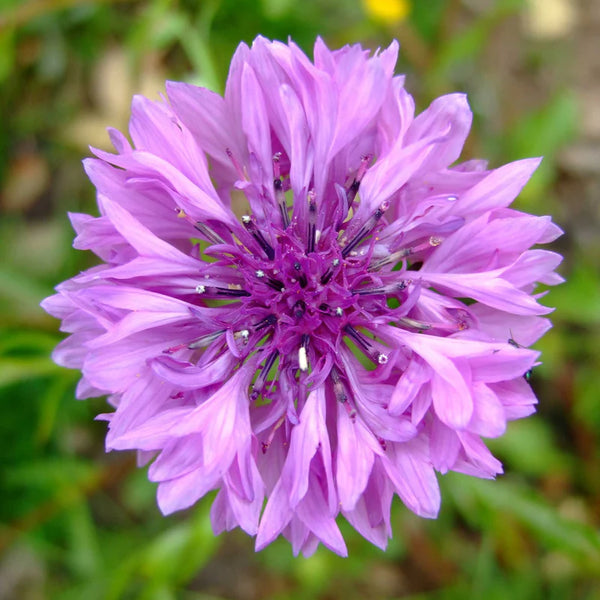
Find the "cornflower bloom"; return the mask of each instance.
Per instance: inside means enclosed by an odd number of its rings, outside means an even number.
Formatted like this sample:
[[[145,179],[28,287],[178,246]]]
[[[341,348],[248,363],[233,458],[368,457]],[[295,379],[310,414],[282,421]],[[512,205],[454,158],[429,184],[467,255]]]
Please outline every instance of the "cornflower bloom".
[[[149,478],[158,483],[158,505],[164,514],[189,507],[211,490],[218,490],[210,515],[215,533],[238,527],[255,536],[258,550],[283,533],[297,553],[312,554],[320,542],[341,556],[348,552],[335,519],[341,514],[367,539],[383,549],[391,535],[390,507],[394,493],[417,515],[434,519],[441,504],[436,472],[456,471],[490,479],[503,469],[481,440],[503,434],[507,421],[531,414],[537,401],[524,375],[536,364],[538,353],[527,348],[551,326],[534,292],[536,281],[551,285],[562,281],[554,271],[561,257],[530,246],[554,240],[561,232],[548,217],[533,216],[508,208],[539,163],[538,159],[521,160],[490,171],[482,160],[455,165],[471,125],[471,114],[464,94],[441,96],[417,117],[402,76],[393,76],[398,44],[371,55],[356,44],[333,52],[318,38],[312,63],[297,46],[257,38],[250,48],[241,43],[233,58],[224,96],[190,84],[169,82],[164,102],[134,97],[130,125],[131,144],[120,132],[109,130],[116,154],[96,150],[83,164],[98,193],[99,217],[71,213],[76,248],[94,251],[103,263],[63,283],[42,305],[71,335],[54,350],[54,361],[82,371],[77,398],[106,395],[115,411],[100,417],[108,421],[107,450],[137,449],[140,465],[150,461]],[[233,208],[242,198],[248,206],[239,218]]]

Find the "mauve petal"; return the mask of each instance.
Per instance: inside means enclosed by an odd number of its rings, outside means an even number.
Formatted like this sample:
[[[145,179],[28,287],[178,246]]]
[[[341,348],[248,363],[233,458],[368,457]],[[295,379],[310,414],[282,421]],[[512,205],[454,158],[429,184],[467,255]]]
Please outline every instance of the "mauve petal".
[[[430,441],[429,445],[432,464],[436,470],[443,474],[451,470],[454,466],[461,447],[460,441],[455,431],[437,419],[433,419],[431,426]]]
[[[263,503],[264,495],[264,486],[259,473],[253,460],[249,464],[251,469],[252,493],[250,496],[242,496],[236,492],[232,483],[232,478],[239,477],[240,472],[238,468],[232,469],[225,475],[224,480],[228,490],[227,496],[231,512],[235,518],[236,526],[239,526],[250,535],[256,535]],[[235,461],[233,466],[238,467]],[[231,471],[236,471],[234,476]]]
[[[160,239],[138,221],[128,212],[116,203],[105,197],[103,200],[103,206],[107,215],[117,230],[135,249],[140,255],[150,257],[157,256],[171,260],[176,263],[180,263],[192,266],[197,266],[196,261],[178,250],[170,244]]]
[[[181,389],[187,389],[191,390],[204,388],[224,381],[232,370],[237,361],[232,355],[225,353],[203,367],[198,367],[186,361],[181,361],[169,356],[159,356],[148,362],[150,366],[159,378],[169,382]]]
[[[520,346],[530,346],[549,330],[553,326],[547,318],[515,315],[505,312],[499,311],[488,306],[479,304],[469,307],[477,320],[479,330],[485,332],[492,340],[503,342],[511,338],[515,340]]]
[[[133,97],[132,112],[129,128],[132,139],[137,150],[148,151],[173,165],[194,183],[204,190],[212,187],[208,173],[208,166],[205,154],[200,150],[190,132],[178,122],[171,108],[162,103],[154,102],[138,95]]]
[[[365,492],[361,497],[355,508],[351,511],[343,511],[344,516],[355,529],[368,540],[382,549],[386,548],[388,539],[391,535],[390,518],[390,508],[393,496],[393,489],[385,472],[377,460],[373,470]]]
[[[467,273],[488,270],[513,263],[522,253],[538,241],[547,229],[548,221],[545,217],[522,216],[514,218],[492,219],[486,214],[462,227],[443,241],[424,262],[421,272]]]
[[[402,415],[413,402],[422,386],[430,380],[430,372],[424,361],[417,357],[413,357],[396,384],[391,397],[388,408],[391,415]]]
[[[271,138],[269,120],[262,91],[253,69],[247,63],[242,68],[241,91],[242,128],[248,140],[247,144],[249,152],[254,153],[263,169],[262,178],[263,185],[270,184],[267,189],[272,191],[272,162],[273,152],[271,146]]]
[[[119,436],[113,435],[109,442],[107,438],[107,445],[109,449],[118,450],[136,448],[144,450],[155,450],[162,449],[176,437],[169,431],[180,422],[189,417],[192,409],[185,407],[180,407],[160,412],[159,414],[151,417],[141,426],[132,427]],[[111,423],[115,422],[114,418]]]
[[[219,483],[219,476],[215,473],[208,474],[202,469],[196,469],[180,477],[161,482],[158,487],[157,494],[157,500],[159,508],[164,515],[170,514],[176,511],[188,508],[194,504],[208,492],[217,487]]]
[[[503,273],[503,277],[516,287],[522,288],[536,282],[543,283],[547,285],[556,285],[564,282],[564,279],[554,271],[562,261],[562,256],[556,253],[545,250],[536,249],[524,252],[516,262],[508,269]]]
[[[502,403],[506,419],[513,420],[525,417],[534,413],[537,399],[531,387],[524,378],[518,378],[512,380],[490,384],[490,389],[495,393]]]
[[[432,337],[419,334],[412,334],[395,328],[386,328],[386,333],[395,337],[402,343],[408,346],[428,363],[432,371],[431,388],[431,393],[436,413],[440,420],[452,428],[457,429],[465,428],[471,417],[473,406],[471,394],[468,383],[465,379],[466,372],[464,363],[461,369],[451,360],[440,351],[434,347],[435,341],[431,342]],[[468,374],[470,380],[470,370]]]
[[[379,454],[381,450],[377,449],[378,443],[362,423],[360,419],[351,419],[343,405],[338,402],[337,419],[337,431],[338,441],[336,461],[336,483],[340,504],[343,510],[353,510],[366,487],[375,458],[375,451]]]
[[[547,314],[553,310],[538,304],[534,297],[519,289],[510,282],[501,277],[508,269],[495,269],[497,270],[481,273],[429,273],[423,274],[427,281],[435,287],[456,297],[468,297],[497,309],[514,313],[518,315],[536,315]]]
[[[469,430],[483,437],[488,437],[492,438],[502,436],[506,429],[506,417],[502,404],[493,390],[482,382],[475,382],[473,386],[474,400],[475,398],[473,416],[469,425]]]
[[[235,125],[228,112],[224,99],[216,93],[204,88],[185,83],[167,81],[166,87],[169,100],[177,116],[194,137],[198,145],[223,167],[223,173],[228,173],[231,183],[238,177],[226,151],[228,147],[237,156],[242,155],[240,135],[236,133]]]
[[[440,508],[440,492],[434,470],[422,447],[422,440],[408,442],[400,446],[396,444],[390,444],[384,456],[380,459],[397,493],[405,504],[418,515],[427,518],[436,518]]]
[[[261,550],[273,541],[283,530],[287,525],[294,514],[290,506],[288,495],[284,485],[280,479],[270,494],[261,518],[256,538],[255,547],[257,551]]]
[[[433,171],[447,167],[458,159],[471,126],[472,116],[465,94],[451,94],[435,99],[427,109],[416,117],[404,136],[404,142],[408,145],[416,143],[420,140],[444,132],[444,136],[436,145],[435,151],[430,156],[429,160],[421,168],[426,168]]]
[[[465,432],[458,432],[464,452],[469,462],[454,466],[454,470],[460,472],[468,474],[474,474],[479,477],[486,478],[493,478],[498,474],[503,472],[502,465],[491,453],[479,437],[473,434]]]
[[[330,471],[331,467],[331,452],[329,444],[329,438],[325,423],[325,398],[324,387],[321,386],[309,394],[300,416],[300,423],[293,429],[290,441],[290,447],[283,475],[289,488],[289,502],[293,509],[307,493],[312,460],[319,448]]]
[[[454,206],[454,210],[461,213],[473,213],[481,214],[487,210],[508,206],[514,200],[541,162],[541,158],[532,158],[513,162],[491,171],[487,177],[460,196]]]
[[[312,486],[297,506],[296,513],[301,520],[325,546],[340,556],[345,557],[348,555],[347,549],[343,538],[334,518],[330,514],[328,509],[327,500],[318,486]]]
[[[194,434],[181,438],[175,438],[166,443],[163,450],[149,468],[148,472],[148,476],[151,481],[159,482],[180,477],[202,466],[203,460],[202,445],[202,434]]]

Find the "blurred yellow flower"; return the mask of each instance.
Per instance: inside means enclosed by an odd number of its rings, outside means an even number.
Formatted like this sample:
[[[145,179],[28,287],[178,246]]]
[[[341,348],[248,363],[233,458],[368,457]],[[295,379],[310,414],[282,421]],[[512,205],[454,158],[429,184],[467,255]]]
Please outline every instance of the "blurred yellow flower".
[[[362,0],[364,9],[368,16],[381,22],[394,24],[404,20],[408,15],[410,11],[410,0]]]

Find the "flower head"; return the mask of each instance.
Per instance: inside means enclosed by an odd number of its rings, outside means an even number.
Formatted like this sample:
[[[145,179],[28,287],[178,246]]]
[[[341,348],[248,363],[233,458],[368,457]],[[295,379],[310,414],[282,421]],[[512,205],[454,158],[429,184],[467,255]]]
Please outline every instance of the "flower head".
[[[533,291],[536,283],[557,284],[559,255],[530,247],[554,239],[561,232],[548,217],[535,217],[508,208],[538,164],[538,159],[522,160],[491,171],[479,160],[455,165],[472,122],[464,94],[444,95],[417,117],[401,76],[393,76],[398,44],[372,56],[357,45],[332,52],[317,39],[314,64],[294,45],[257,38],[250,49],[242,43],[233,59],[224,97],[193,85],[169,82],[164,102],[134,98],[130,126],[132,146],[120,132],[110,131],[116,154],[97,151],[84,167],[98,191],[99,217],[72,213],[76,248],[93,250],[104,262],[64,283],[42,304],[71,335],[53,353],[57,363],[82,370],[78,398],[107,394],[114,411],[108,415],[107,449],[136,449],[158,487],[158,503],[164,514],[188,507],[210,490],[219,489],[211,511],[215,532],[239,526],[256,537],[259,550],[283,533],[297,553],[311,554],[320,542],[343,556],[347,551],[335,519],[341,514],[368,540],[384,548],[390,533],[390,504],[395,493],[417,515],[435,518],[441,501],[435,472],[458,471],[480,477],[494,477],[502,468],[480,439],[502,435],[507,421],[531,414],[536,400],[524,375],[535,365],[539,353],[526,349],[551,326]],[[247,206],[240,218],[234,210],[243,199]]]

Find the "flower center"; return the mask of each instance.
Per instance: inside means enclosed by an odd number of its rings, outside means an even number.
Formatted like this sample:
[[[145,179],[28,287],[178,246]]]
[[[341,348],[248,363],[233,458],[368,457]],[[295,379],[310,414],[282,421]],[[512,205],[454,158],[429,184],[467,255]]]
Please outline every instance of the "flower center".
[[[296,204],[291,217],[279,168],[280,155],[273,160],[274,173],[272,214],[267,219],[244,215],[240,227],[218,233],[205,224],[193,224],[211,244],[205,251],[215,261],[201,269],[205,279],[196,286],[197,299],[206,306],[228,302],[222,329],[215,335],[205,336],[186,347],[198,348],[211,344],[227,344],[231,352],[243,362],[251,360],[258,373],[252,385],[252,397],[256,399],[283,374],[296,384],[305,386],[343,365],[340,355],[345,345],[366,358],[364,363],[376,368],[388,362],[388,350],[375,334],[377,324],[396,320],[396,310],[419,292],[407,277],[406,264],[398,271],[391,268],[410,255],[429,249],[441,242],[436,237],[418,246],[373,258],[379,232],[385,225],[384,216],[389,204],[384,202],[359,223],[353,210],[360,184],[372,157],[364,157],[354,175],[345,185],[346,203],[337,216],[317,215],[317,204],[314,192],[308,192],[302,211]],[[406,325],[419,328],[421,324],[414,321]],[[242,179],[246,173],[235,163]],[[253,194],[253,185],[246,188],[246,194]],[[318,222],[324,222],[322,230],[318,229]]]

